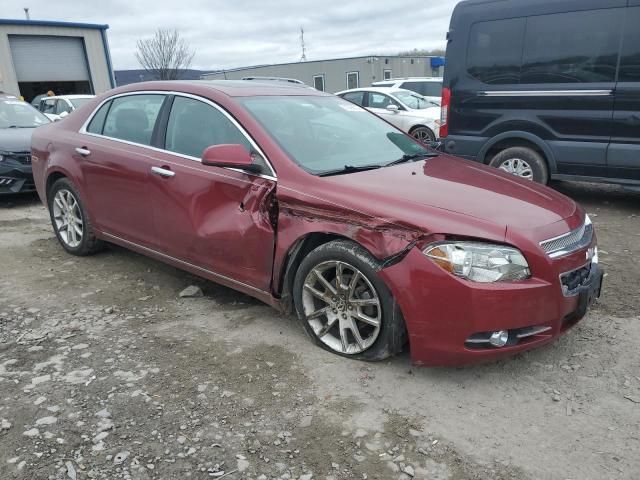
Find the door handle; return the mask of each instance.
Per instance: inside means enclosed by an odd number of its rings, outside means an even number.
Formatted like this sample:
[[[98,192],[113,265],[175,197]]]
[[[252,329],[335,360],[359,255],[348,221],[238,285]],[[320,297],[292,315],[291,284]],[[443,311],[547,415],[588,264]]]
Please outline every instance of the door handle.
[[[171,170],[159,167],[151,167],[151,170],[153,173],[163,177],[169,178],[175,176],[175,172],[171,171]]]
[[[82,156],[85,157],[91,154],[90,150],[89,150],[85,147],[79,147],[75,148],[76,153],[77,153]]]

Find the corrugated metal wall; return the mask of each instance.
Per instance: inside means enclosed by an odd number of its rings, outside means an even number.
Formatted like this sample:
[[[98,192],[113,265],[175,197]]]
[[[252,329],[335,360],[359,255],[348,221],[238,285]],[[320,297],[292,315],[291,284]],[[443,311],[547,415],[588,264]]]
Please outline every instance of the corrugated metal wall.
[[[299,79],[309,86],[314,86],[314,76],[324,75],[325,83],[325,91],[333,93],[347,89],[347,73],[352,72],[358,72],[360,87],[369,87],[373,82],[384,80],[384,70],[390,70],[391,77],[430,77],[434,73],[431,68],[430,57],[394,57],[375,56],[319,61],[314,61],[257,67],[203,75],[202,79],[216,80],[225,78],[235,80],[250,76],[273,76]],[[436,73],[441,76],[441,69]]]

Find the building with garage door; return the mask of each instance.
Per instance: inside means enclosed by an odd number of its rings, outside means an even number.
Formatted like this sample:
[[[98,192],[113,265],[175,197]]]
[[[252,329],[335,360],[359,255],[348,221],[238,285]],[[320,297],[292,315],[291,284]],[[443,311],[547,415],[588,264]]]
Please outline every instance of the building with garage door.
[[[39,95],[51,90],[57,95],[72,94],[99,94],[115,86],[106,32],[109,25],[104,25],[36,20],[14,20],[0,19],[0,91],[16,95],[21,95],[28,101]]]

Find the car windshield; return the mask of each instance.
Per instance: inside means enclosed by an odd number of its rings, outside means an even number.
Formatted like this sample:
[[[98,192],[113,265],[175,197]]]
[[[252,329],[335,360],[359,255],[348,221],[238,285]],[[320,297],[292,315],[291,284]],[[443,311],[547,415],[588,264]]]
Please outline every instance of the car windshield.
[[[317,175],[321,175],[340,170],[350,172],[369,167],[375,168],[385,166],[402,158],[427,156],[432,153],[409,136],[362,108],[338,97],[304,96],[271,96],[267,97],[248,97],[240,101],[250,113],[268,132],[298,165],[308,172]]]
[[[69,100],[74,107],[74,108],[78,108],[84,105],[93,99],[91,98],[70,98]]]
[[[16,99],[0,99],[0,128],[34,128],[50,122],[48,118],[37,110],[31,105],[23,101]]]
[[[408,107],[412,109],[424,109],[436,106],[439,106],[428,100],[422,96],[416,93],[408,91],[398,91],[393,93],[393,97],[394,96]]]

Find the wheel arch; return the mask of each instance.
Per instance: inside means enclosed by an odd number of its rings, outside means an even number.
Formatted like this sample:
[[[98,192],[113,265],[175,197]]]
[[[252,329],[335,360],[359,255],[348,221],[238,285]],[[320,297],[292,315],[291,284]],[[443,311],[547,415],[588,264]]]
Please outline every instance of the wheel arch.
[[[432,128],[427,125],[423,124],[417,124],[415,125],[414,125],[410,128],[408,133],[411,134],[417,129],[420,128],[425,128],[427,129],[433,134],[434,138],[437,138],[437,136],[435,132]]]
[[[49,193],[53,184],[57,181],[62,178],[69,178],[69,176],[64,172],[60,170],[54,170],[49,172],[46,178],[45,185],[45,192],[46,201],[48,202]]]
[[[280,298],[283,309],[289,313],[293,311],[293,307],[292,294],[295,275],[303,259],[312,251],[322,245],[335,240],[348,240],[358,245],[371,253],[365,246],[343,234],[326,232],[309,232],[297,239],[288,249],[285,255],[282,269],[278,274],[275,292]]]
[[[547,163],[549,170],[549,174],[557,173],[557,165],[552,151],[546,142],[539,137],[528,132],[520,131],[513,131],[500,134],[492,138],[484,144],[476,159],[484,164],[488,164],[495,155],[501,151],[507,148],[518,146],[531,148],[541,154]]]

